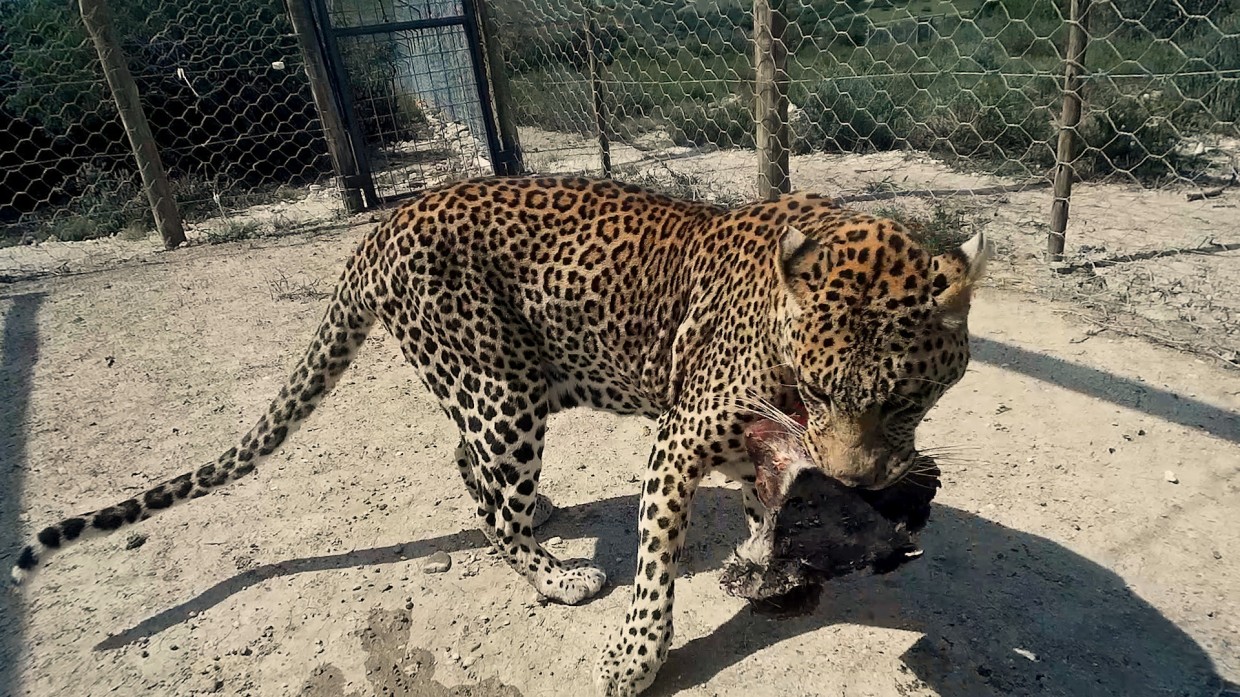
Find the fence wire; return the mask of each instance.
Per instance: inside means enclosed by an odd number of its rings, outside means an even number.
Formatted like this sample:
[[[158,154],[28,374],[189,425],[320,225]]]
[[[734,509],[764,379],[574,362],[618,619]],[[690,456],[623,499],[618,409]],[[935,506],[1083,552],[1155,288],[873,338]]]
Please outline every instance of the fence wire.
[[[476,11],[493,20],[490,74],[508,83],[495,91],[497,113],[512,114],[527,172],[604,174],[698,198],[734,203],[759,196],[758,166],[772,150],[757,135],[774,114],[789,155],[772,159],[794,189],[816,190],[901,219],[928,234],[956,234],[984,226],[1000,240],[1008,264],[1034,260],[1009,282],[1066,293],[1114,318],[1118,308],[1152,327],[1178,326],[1207,333],[1218,354],[1240,358],[1240,292],[1234,248],[1240,241],[1235,203],[1240,133],[1240,0],[503,0],[472,0]],[[222,240],[342,216],[324,133],[286,7],[280,0],[108,0],[183,217]],[[62,0],[0,1],[0,241],[44,244],[0,251],[0,273],[87,253],[54,242],[112,236],[110,250],[150,249],[151,219],[123,130],[75,6]],[[378,195],[397,198],[445,180],[492,171],[482,108],[462,27],[341,35],[338,43],[357,120]],[[344,28],[383,22],[408,23],[464,11],[457,0],[323,0],[332,21]],[[1056,201],[1070,206],[1063,276],[1041,274]],[[757,98],[774,74],[788,103]],[[781,52],[755,50],[768,25]],[[1069,53],[1074,31],[1084,40],[1078,66]],[[1081,97],[1079,116],[1066,106],[1072,93]],[[777,20],[769,23],[756,7],[771,7]]]
[[[780,33],[787,58],[776,75],[786,83],[787,177],[793,189],[820,191],[904,221],[927,235],[951,238],[985,227],[1001,243],[1006,283],[1080,301],[1109,329],[1138,332],[1179,348],[1204,344],[1209,354],[1237,364],[1240,349],[1240,264],[1235,263],[1240,225],[1234,202],[1240,142],[1240,3],[1235,0],[1077,0],[1075,15],[1071,0],[769,0],[787,23]],[[527,163],[534,171],[605,173],[692,196],[727,202],[751,200],[759,194],[755,83],[758,79],[754,0],[491,0]],[[1063,275],[1045,273],[1055,198],[1070,205]],[[1085,39],[1074,86],[1066,77],[1072,28]],[[1070,194],[1053,186],[1060,154],[1074,184]],[[1082,99],[1078,121],[1065,124],[1065,99],[1071,91]]]
[[[203,0],[151,2],[125,0],[109,3],[115,30],[143,99],[142,105],[183,217],[189,222],[231,216],[260,204],[270,205],[302,197],[296,190],[331,174],[331,165],[298,48],[282,4],[275,0],[231,0],[222,4]],[[0,3],[0,167],[0,238],[10,244],[50,239],[69,241],[118,235],[137,241],[152,233],[151,214],[127,139],[93,45],[85,31],[75,3],[54,0]],[[217,234],[241,236],[260,223],[245,219],[221,228]],[[262,223],[271,227],[296,223],[273,208]]]
[[[1069,27],[1076,22],[1059,0],[791,0],[773,3],[787,21],[781,37],[787,53],[789,147],[795,155],[864,154],[898,151],[930,154],[971,171],[1013,179],[1049,178],[1056,156]],[[591,171],[601,169],[595,139],[604,130],[616,164],[750,150],[754,147],[754,16],[750,2],[618,0],[500,0],[493,3],[529,163],[534,170]],[[1230,176],[1233,155],[1225,139],[1236,137],[1240,98],[1240,5],[1232,1],[1111,0],[1093,3],[1083,18],[1089,40],[1082,78],[1085,108],[1076,130],[1075,170],[1082,181],[1122,181],[1146,187],[1202,186]],[[727,171],[754,173],[750,165],[716,157]],[[749,185],[740,180],[731,188],[744,192]]]

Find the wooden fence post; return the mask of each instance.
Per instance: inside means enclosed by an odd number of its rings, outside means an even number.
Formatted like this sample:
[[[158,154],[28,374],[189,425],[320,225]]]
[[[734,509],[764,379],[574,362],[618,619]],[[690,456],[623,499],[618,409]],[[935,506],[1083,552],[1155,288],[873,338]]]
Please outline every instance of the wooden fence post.
[[[477,20],[479,38],[482,44],[486,72],[489,82],[501,154],[501,160],[492,164],[497,175],[517,175],[526,172],[517,129],[510,84],[498,38],[498,31],[493,14],[486,0],[462,0],[473,3]]]
[[[608,111],[602,83],[602,64],[599,57],[603,44],[593,6],[585,9],[589,15],[586,32],[588,67],[593,97],[594,112],[603,176],[610,179],[613,175],[608,130]]]
[[[783,0],[754,0],[755,74],[755,106],[756,146],[758,154],[758,195],[768,200],[790,191],[789,160],[787,51],[783,39],[787,22],[783,9]]]
[[[142,108],[139,91],[127,66],[127,61],[117,41],[106,0],[78,0],[84,26],[93,41],[107,81],[133,152],[156,225],[166,249],[173,249],[186,241],[181,217],[161,160],[158,149]]]
[[[1075,174],[1073,163],[1077,155],[1077,127],[1080,121],[1082,102],[1080,94],[1081,83],[1080,76],[1084,69],[1084,59],[1088,44],[1088,15],[1090,0],[1069,0],[1069,30],[1064,72],[1064,95],[1057,151],[1051,217],[1051,229],[1047,241],[1048,261],[1053,264],[1062,262],[1072,185]]]
[[[363,191],[360,181],[360,173],[342,112],[324,60],[309,0],[287,0],[287,8],[293,30],[296,35],[305,66],[305,70],[319,117],[324,129],[324,134],[345,208],[350,214],[364,210]]]

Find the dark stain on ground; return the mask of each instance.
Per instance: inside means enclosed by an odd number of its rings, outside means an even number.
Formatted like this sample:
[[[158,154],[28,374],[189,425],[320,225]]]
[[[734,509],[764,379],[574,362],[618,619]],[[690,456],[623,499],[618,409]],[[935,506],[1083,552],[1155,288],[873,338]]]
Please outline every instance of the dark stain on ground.
[[[427,650],[409,647],[410,623],[408,615],[397,611],[374,609],[370,614],[368,626],[359,632],[363,649],[366,654],[365,666],[368,689],[354,690],[346,693],[346,681],[340,669],[330,664],[323,664],[316,668],[301,690],[301,696],[314,697],[523,697],[516,688],[504,685],[492,678],[477,684],[448,687],[434,681],[435,663],[433,655]]]

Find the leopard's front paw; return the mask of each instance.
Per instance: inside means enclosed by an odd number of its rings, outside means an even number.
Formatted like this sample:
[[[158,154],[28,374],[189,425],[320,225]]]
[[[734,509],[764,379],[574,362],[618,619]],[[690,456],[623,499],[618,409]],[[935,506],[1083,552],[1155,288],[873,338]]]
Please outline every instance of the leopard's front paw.
[[[642,628],[636,635],[630,634],[627,626],[622,633],[620,640],[609,644],[600,657],[596,674],[597,697],[633,697],[641,693],[652,684],[659,669],[666,659],[672,636],[672,629],[669,623],[664,626],[651,629]]]
[[[536,583],[537,591],[549,599],[569,605],[576,605],[598,594],[606,583],[606,574],[602,569],[585,560],[566,560],[559,564],[557,568],[544,573]]]

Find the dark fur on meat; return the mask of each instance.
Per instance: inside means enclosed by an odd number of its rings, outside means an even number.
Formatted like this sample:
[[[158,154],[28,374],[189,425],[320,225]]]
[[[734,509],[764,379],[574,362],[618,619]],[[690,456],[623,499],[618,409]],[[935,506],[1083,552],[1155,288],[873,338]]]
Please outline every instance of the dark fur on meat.
[[[846,487],[809,463],[798,441],[781,427],[771,428],[767,422],[747,432],[764,496],[773,514],[764,534],[743,544],[726,564],[720,583],[729,594],[751,600],[754,611],[779,617],[795,616],[815,609],[824,583],[831,579],[868,568],[877,574],[889,572],[921,555],[914,536],[929,519],[931,501],[939,488],[939,471],[930,458],[921,458],[916,467],[918,474],[877,492]]]

